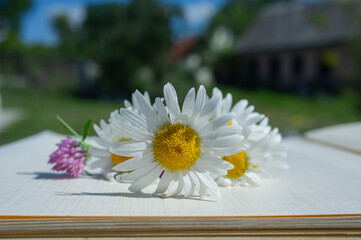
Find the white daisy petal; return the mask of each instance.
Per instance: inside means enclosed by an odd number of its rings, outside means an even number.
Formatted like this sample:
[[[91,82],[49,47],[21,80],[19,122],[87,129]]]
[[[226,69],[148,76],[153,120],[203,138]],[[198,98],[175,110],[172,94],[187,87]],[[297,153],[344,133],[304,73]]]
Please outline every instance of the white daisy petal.
[[[139,104],[139,107],[142,113],[144,114],[147,124],[151,131],[156,131],[158,127],[162,125],[161,121],[160,120],[154,110],[152,106],[147,101],[143,95],[137,90],[136,89],[135,96]]]
[[[172,175],[168,170],[164,170],[163,174],[158,185],[156,190],[155,191],[156,194],[165,193],[163,192],[167,191],[167,190],[172,179]]]
[[[178,187],[179,183],[178,178],[176,173],[173,173],[172,176],[172,178],[168,187],[167,192],[167,193],[166,193],[161,197],[166,198],[174,195],[168,193],[173,193],[174,193]]]
[[[231,180],[225,177],[220,177],[216,179],[216,183],[220,186],[225,187],[231,186],[232,182]]]
[[[207,187],[215,197],[220,198],[221,196],[221,192],[217,185],[210,175],[204,172],[195,172],[199,179],[203,184],[207,186]]]
[[[198,176],[197,174],[197,177],[199,181],[200,186],[199,189],[199,194],[201,199],[206,199],[207,197],[207,185],[202,182]]]
[[[103,119],[101,120],[100,121],[100,127],[102,128],[104,128],[108,125],[107,124]]]
[[[209,172],[218,176],[226,175],[228,170],[222,169],[217,168],[212,165],[207,163],[207,161],[199,161],[193,165],[194,169],[198,171],[202,171],[202,169],[203,169]]]
[[[192,195],[194,193],[195,189],[200,189],[200,185],[198,177],[197,177],[193,171],[189,171],[188,173],[188,177],[189,176],[192,183],[192,187],[193,187],[190,194]]]
[[[217,131],[213,131],[205,132],[207,133],[199,136],[203,138],[204,139],[210,139],[221,138],[227,136],[228,136],[239,133],[243,130],[242,129],[240,126],[236,125],[230,125],[232,126],[225,125],[227,126],[220,127]]]
[[[238,102],[237,102],[232,109],[231,113],[232,112],[236,112],[235,113],[241,112],[245,109],[248,104],[248,101],[246,100],[242,100]]]
[[[159,117],[163,124],[169,124],[169,120],[167,111],[161,99],[160,98],[156,98],[155,100],[155,104]]]
[[[113,167],[113,170],[122,172],[131,171],[138,168],[142,168],[149,164],[153,162],[153,159],[149,156],[145,155],[147,156],[138,156],[131,159],[125,161]]]
[[[215,168],[227,170],[233,169],[233,165],[230,163],[221,159],[221,158],[213,156],[214,155],[207,154],[203,154],[203,155],[200,159],[201,161],[205,161],[209,164],[213,165]]]
[[[95,138],[95,142],[99,145],[103,147],[108,148],[109,144],[109,142],[97,137]]]
[[[193,119],[198,116],[204,104],[206,97],[206,92],[205,88],[201,85],[198,90],[195,102],[191,119]]]
[[[120,111],[121,115],[131,123],[138,127],[139,128],[144,131],[147,131],[147,124],[145,118],[128,109],[120,109]]]
[[[184,185],[183,178],[181,174],[181,173],[178,172],[176,176],[177,188],[176,187],[174,191],[174,187],[170,192],[169,190],[169,194],[168,192],[165,197],[177,196],[182,190]]]
[[[205,104],[200,113],[199,117],[202,119],[207,120],[211,117],[214,112],[214,111],[217,107],[221,98],[219,97],[221,96],[214,96]]]
[[[229,148],[207,148],[207,150],[211,151],[214,155],[219,156],[228,156],[236,154],[242,151],[243,149],[243,147],[231,147]]]
[[[126,151],[137,151],[145,149],[147,146],[147,145],[144,141],[140,140],[130,140],[128,141],[123,141],[115,143],[112,144],[110,148],[110,149],[119,148],[126,148]],[[111,151],[112,153],[112,150]]]
[[[147,166],[141,167],[143,168],[138,168],[135,170],[131,172],[123,174],[122,177],[123,179],[128,180],[137,180],[144,177],[145,175],[158,167],[159,167],[159,165],[155,163],[152,163]]]
[[[254,114],[255,115],[249,117],[245,122],[246,125],[251,125],[255,124],[264,118],[264,115],[263,114],[259,114],[258,113]]]
[[[89,170],[92,170],[100,168],[103,169],[108,169],[112,167],[112,162],[110,161],[106,161],[106,159],[101,158],[90,162],[86,165]]]
[[[145,142],[143,141],[136,141],[132,140],[134,141],[127,141],[117,142],[112,144],[109,149],[111,153],[121,156],[127,156],[132,157],[139,155],[139,153],[143,150],[145,150],[147,146]]]
[[[106,180],[111,181],[115,181],[115,177],[117,173],[115,172],[109,171],[109,169],[102,169],[101,172],[102,175]]]
[[[212,94],[213,96],[218,95],[222,98],[223,98],[223,94],[221,90],[219,88],[215,87],[214,87],[212,91]]]
[[[118,120],[114,120],[114,126],[118,128],[119,131],[125,134],[131,138],[132,139],[145,140],[149,140],[151,139],[151,135],[144,131],[136,127],[134,127],[129,124],[121,122]]]
[[[158,179],[162,171],[161,167],[160,166],[156,166],[155,168],[150,171],[141,178],[140,178],[133,183],[128,189],[132,192],[139,192],[139,191],[153,183],[156,179]]]
[[[127,100],[124,100],[124,104],[125,108],[132,108],[132,104]]]
[[[262,182],[261,178],[256,174],[252,172],[246,172],[243,177],[244,178],[246,178],[248,182],[252,184],[253,185],[260,185]]]
[[[97,134],[98,135],[103,135],[103,133],[99,126],[98,126],[95,124],[93,124],[93,128]]]
[[[222,114],[224,114],[229,112],[232,106],[232,95],[229,93],[228,93],[225,98],[223,104],[223,109]]]
[[[185,174],[183,177],[184,185],[184,192],[185,192],[184,196],[188,198],[188,197],[192,196],[192,195],[194,191],[194,186],[193,182],[192,182],[190,177],[189,174]]]
[[[208,133],[208,132],[216,130],[225,125],[234,118],[235,115],[232,113],[228,113],[214,120],[210,121],[198,130],[198,132],[200,135]]]
[[[181,193],[184,187],[184,181],[182,177],[180,177],[179,180],[178,186],[175,192],[174,192],[170,195],[168,196],[176,196]]]
[[[150,105],[151,103],[149,94],[146,90],[143,95],[144,95],[145,100],[146,100]]]
[[[188,92],[184,100],[183,106],[182,109],[182,113],[190,117],[193,111],[194,105],[195,93],[195,89],[193,88],[191,88]]]
[[[230,135],[232,136],[221,137],[223,138],[218,138],[212,141],[213,140],[205,140],[201,143],[206,147],[214,147],[218,148],[223,147],[228,147],[238,145],[243,141],[244,137],[241,135]]]
[[[132,96],[132,101],[134,108],[134,109],[138,109],[139,110],[140,109],[139,104],[135,95],[135,93],[133,93]]]
[[[250,114],[254,111],[255,107],[254,106],[250,106],[246,108],[241,114],[236,117],[237,122],[242,122],[246,120],[246,119],[249,115]]]
[[[265,127],[269,124],[269,119],[270,118],[266,117],[261,121],[260,126]]]
[[[170,83],[169,83],[164,86],[164,97],[168,108],[171,113],[175,118],[179,118],[180,116],[180,109],[178,103],[178,98],[174,88]]]
[[[111,153],[110,153],[108,149],[103,149],[95,148],[91,148],[93,149],[89,149],[89,153],[94,156],[97,157],[109,157]]]

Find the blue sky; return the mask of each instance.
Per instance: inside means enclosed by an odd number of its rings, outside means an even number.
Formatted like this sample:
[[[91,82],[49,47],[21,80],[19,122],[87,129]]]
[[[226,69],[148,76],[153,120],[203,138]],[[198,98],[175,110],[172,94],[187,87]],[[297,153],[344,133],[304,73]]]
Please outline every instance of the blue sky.
[[[57,36],[53,29],[52,30],[51,21],[52,17],[61,14],[66,14],[70,20],[72,24],[77,24],[81,23],[85,16],[85,6],[89,4],[93,4],[109,2],[116,2],[125,3],[130,0],[33,0],[33,5],[23,18],[23,23],[21,31],[21,39],[27,44],[35,44],[39,43],[49,45],[54,45],[57,40]],[[228,0],[159,0],[165,4],[179,6],[183,11],[185,18],[184,23],[177,20],[172,20],[172,27],[177,34],[177,37],[180,38],[191,35],[197,35],[205,28],[209,20]],[[313,1],[311,0],[302,0],[305,1]]]
[[[59,14],[66,14],[72,23],[75,24],[81,23],[85,16],[85,5],[108,2],[116,2],[125,3],[129,0],[57,0],[33,0],[33,5],[23,18],[21,33],[22,40],[27,44],[35,44],[40,43],[48,45],[56,44],[57,36],[51,25],[51,18]],[[189,35],[195,35],[202,31],[211,16],[226,3],[226,0],[160,0],[165,4],[179,6],[182,10],[184,12],[186,21],[182,22],[176,20],[172,21],[172,26],[177,32],[179,37],[183,37]]]

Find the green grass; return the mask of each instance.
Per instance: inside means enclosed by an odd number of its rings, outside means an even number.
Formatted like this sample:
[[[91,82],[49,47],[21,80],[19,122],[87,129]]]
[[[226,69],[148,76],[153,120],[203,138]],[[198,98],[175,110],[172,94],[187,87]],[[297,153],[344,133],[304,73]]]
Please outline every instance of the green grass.
[[[233,96],[234,102],[243,98],[248,99],[250,104],[255,106],[257,112],[263,113],[269,117],[271,126],[277,126],[284,133],[289,133],[295,131],[302,133],[308,130],[348,122],[358,121],[360,117],[356,107],[357,101],[356,97],[353,91],[349,90],[345,91],[339,96],[324,96],[326,95],[311,97],[299,97],[292,95],[276,93],[264,90],[248,91],[243,91],[228,87],[223,87],[222,90],[232,92]]]
[[[1,92],[3,100],[3,108],[16,108],[24,110],[24,118],[12,125],[1,134],[0,141],[0,145],[9,142],[34,134],[45,129],[67,134],[67,132],[60,124],[56,118],[56,114],[60,116],[71,126],[81,134],[83,126],[90,117],[98,124],[100,119],[108,119],[111,111],[123,106],[123,101],[118,101],[106,102],[94,100],[83,99],[79,99],[69,94],[62,92],[38,90],[39,89],[26,89],[2,88]],[[92,129],[89,134],[95,134]]]
[[[13,124],[0,135],[0,145],[20,139],[46,129],[63,133],[67,133],[56,119],[57,113],[65,120],[77,131],[81,133],[83,125],[89,118],[93,118],[96,124],[101,119],[108,119],[110,112],[122,106],[123,101],[103,101],[78,99],[68,93],[60,91],[48,91],[36,89],[23,89],[7,87],[1,89],[4,108],[15,108],[22,109],[25,115],[23,119]],[[360,118],[356,110],[356,98],[352,93],[348,92],[336,97],[332,97],[322,96],[310,98],[304,98],[261,90],[251,91],[240,90],[233,87],[225,86],[221,86],[222,92],[231,92],[233,95],[234,102],[244,98],[249,100],[249,103],[256,106],[256,111],[263,113],[269,116],[271,125],[279,127],[282,132],[287,134],[294,131],[302,133],[307,130],[315,128],[347,122],[358,121]],[[91,130],[90,134],[93,135],[95,131]]]

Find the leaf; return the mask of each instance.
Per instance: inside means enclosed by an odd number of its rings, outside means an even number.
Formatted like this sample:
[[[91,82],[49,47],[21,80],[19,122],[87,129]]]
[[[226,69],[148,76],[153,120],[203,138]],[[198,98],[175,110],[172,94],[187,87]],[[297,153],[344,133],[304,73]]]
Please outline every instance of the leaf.
[[[88,176],[92,176],[94,175],[89,172],[85,170],[84,169],[84,174]]]
[[[89,119],[84,126],[83,131],[83,135],[82,140],[83,142],[86,138],[89,132],[90,127],[93,120],[91,119]]]
[[[59,116],[58,115],[56,116],[61,125],[70,133],[76,137],[80,139],[80,135],[72,128]]]

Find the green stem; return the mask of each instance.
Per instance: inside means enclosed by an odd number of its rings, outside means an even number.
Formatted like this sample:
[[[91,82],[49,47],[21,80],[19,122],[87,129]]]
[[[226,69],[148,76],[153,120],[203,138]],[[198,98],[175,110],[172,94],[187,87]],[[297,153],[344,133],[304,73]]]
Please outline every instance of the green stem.
[[[94,175],[88,172],[89,171],[84,170],[84,174],[88,176],[92,176]]]
[[[56,116],[61,125],[70,133],[76,137],[80,139],[82,139],[82,138],[74,129],[70,127],[70,125],[65,122],[61,117],[57,115],[58,116]]]

